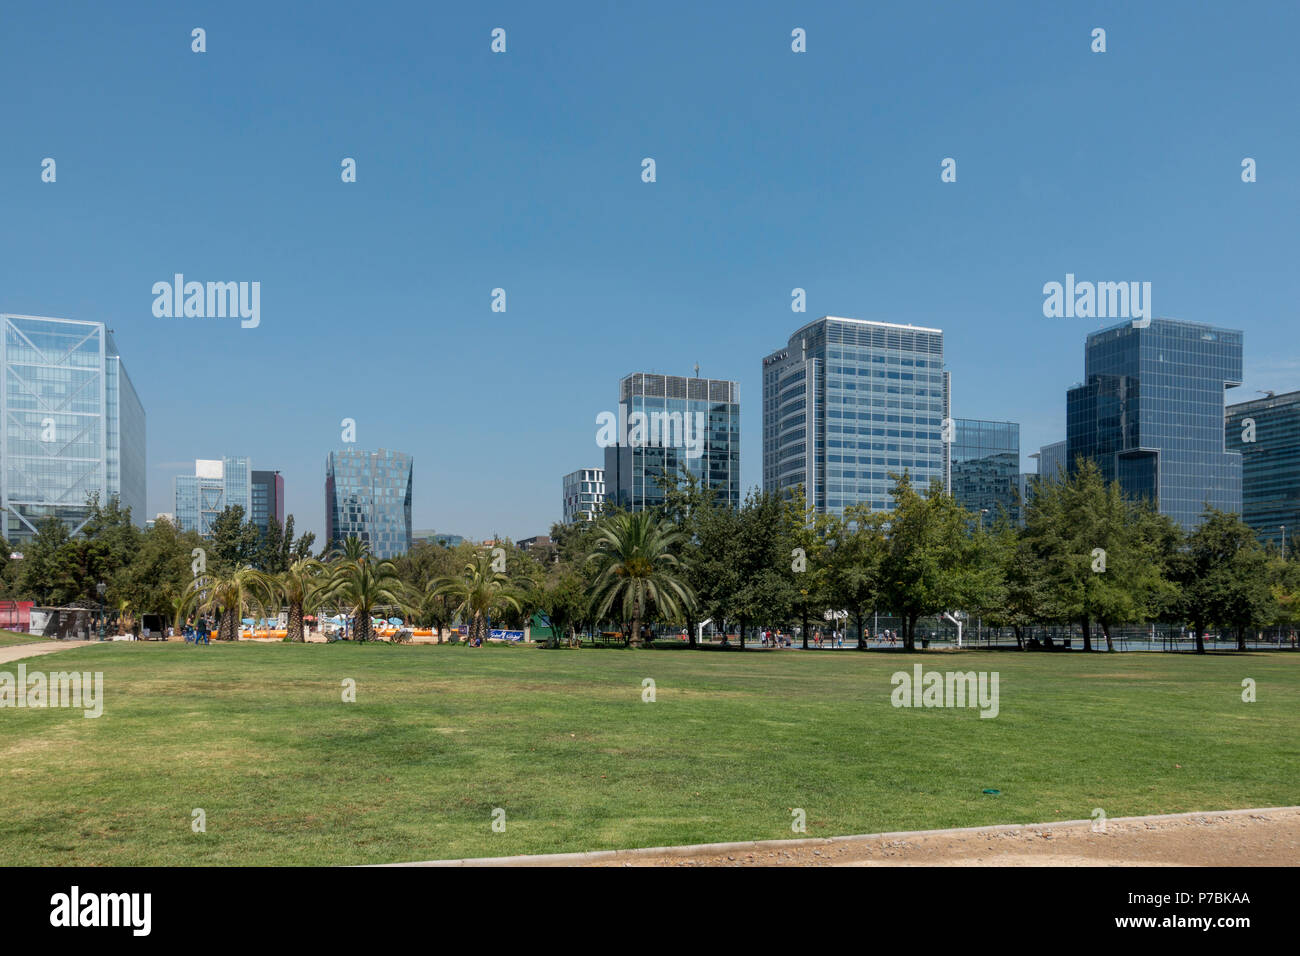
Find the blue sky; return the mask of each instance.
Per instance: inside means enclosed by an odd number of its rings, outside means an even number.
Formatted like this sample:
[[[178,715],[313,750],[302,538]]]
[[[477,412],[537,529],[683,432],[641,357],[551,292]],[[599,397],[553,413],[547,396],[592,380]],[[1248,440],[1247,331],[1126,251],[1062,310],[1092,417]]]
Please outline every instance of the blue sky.
[[[1038,445],[1064,437],[1064,389],[1082,377],[1083,337],[1110,320],[1043,318],[1045,281],[1151,281],[1155,315],[1244,329],[1247,382],[1229,400],[1298,388],[1300,70],[1293,48],[1300,10],[1294,3],[971,3],[275,4],[263,2],[10,5],[0,16],[0,311],[104,320],[115,334],[148,415],[149,513],[172,510],[171,479],[198,459],[246,453],[257,468],[280,468],[299,527],[323,531],[324,456],[340,444],[340,420],[355,418],[359,447],[393,447],[415,456],[414,524],[474,536],[543,534],[560,515],[560,475],[602,462],[593,418],[616,403],[618,378],[634,369],[734,379],[741,383],[743,486],[761,482],[761,359],[802,323],[824,313],[944,328],[956,416],[1020,421],[1025,471]],[[178,272],[193,280],[261,282],[261,326],[243,330],[236,319],[154,318],[151,287]],[[807,289],[808,314],[791,314],[791,288]],[[940,183],[942,158],[957,159],[957,183]],[[340,182],[342,157],[357,160],[357,183]],[[1090,52],[1092,28],[1107,29],[1107,53]],[[1242,158],[1258,161],[1258,183],[1241,182]],[[190,52],[192,28],[207,30],[207,53]],[[492,28],[507,30],[507,53],[490,52]],[[792,28],[807,30],[807,53],[790,52]],[[41,183],[42,158],[57,160],[57,183]],[[641,159],[655,158],[658,182],[641,182]],[[507,312],[489,310],[494,287],[507,290]]]

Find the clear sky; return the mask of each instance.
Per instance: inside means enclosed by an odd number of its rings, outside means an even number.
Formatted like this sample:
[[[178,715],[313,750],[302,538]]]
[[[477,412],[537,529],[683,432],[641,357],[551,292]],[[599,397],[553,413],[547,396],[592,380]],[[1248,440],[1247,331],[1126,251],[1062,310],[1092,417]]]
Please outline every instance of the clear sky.
[[[288,507],[302,529],[324,530],[324,462],[346,416],[356,420],[358,447],[393,447],[415,456],[414,525],[473,536],[543,534],[560,515],[562,473],[602,463],[594,415],[616,407],[618,378],[634,369],[735,379],[741,383],[743,487],[761,482],[761,358],[822,313],[943,328],[957,416],[1020,421],[1023,456],[1064,435],[1064,389],[1082,377],[1084,335],[1112,320],[1043,317],[1043,284],[1073,273],[1082,281],[1151,281],[1154,314],[1244,329],[1247,382],[1229,400],[1300,388],[1297,239],[1300,216],[1300,5],[1289,3],[484,3],[259,3],[10,3],[0,14],[0,311],[106,321],[115,336],[148,415],[148,513],[173,510],[171,479],[198,459],[242,454],[285,475]],[[237,319],[155,318],[151,287],[178,272],[193,280],[261,282],[261,325],[244,330]],[[807,289],[807,315],[791,314],[792,288]],[[957,160],[957,183],[939,181],[944,157]],[[341,182],[342,158],[357,160],[357,183]],[[1242,158],[1256,159],[1258,182],[1241,182]],[[206,29],[207,53],[191,52],[192,28]],[[641,182],[642,158],[656,159],[657,183]],[[791,52],[793,28],[807,30],[807,53]],[[1106,53],[1091,52],[1093,27],[1106,29]],[[57,182],[41,182],[43,158],[56,159]],[[490,51],[494,27],[506,29],[506,53]],[[506,289],[506,313],[490,311],[495,287]]]

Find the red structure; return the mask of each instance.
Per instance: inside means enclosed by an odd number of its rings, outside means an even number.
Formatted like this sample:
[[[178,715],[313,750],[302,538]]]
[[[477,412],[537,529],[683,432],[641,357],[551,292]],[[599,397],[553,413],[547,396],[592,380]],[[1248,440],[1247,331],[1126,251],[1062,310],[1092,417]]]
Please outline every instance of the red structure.
[[[34,605],[34,601],[20,601],[0,600],[0,628],[21,632],[28,632],[30,628],[30,611]]]

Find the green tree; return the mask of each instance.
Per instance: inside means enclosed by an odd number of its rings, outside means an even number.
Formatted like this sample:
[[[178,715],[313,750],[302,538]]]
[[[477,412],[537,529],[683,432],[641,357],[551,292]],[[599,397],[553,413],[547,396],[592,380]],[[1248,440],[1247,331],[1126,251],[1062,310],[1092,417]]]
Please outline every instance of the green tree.
[[[192,613],[208,615],[219,615],[218,640],[233,641],[238,638],[240,621],[247,612],[255,617],[267,617],[267,608],[275,602],[276,584],[273,578],[251,567],[225,571],[214,571],[197,576],[187,585],[182,606],[183,613],[187,616]]]
[[[695,597],[683,579],[681,562],[673,550],[684,545],[684,535],[666,519],[649,510],[627,514],[613,515],[601,520],[596,532],[595,549],[588,558],[596,567],[592,598],[597,619],[602,619],[617,606],[624,621],[631,620],[630,644],[641,646],[640,629],[648,614],[655,613],[666,618],[680,618]]]
[[[305,641],[304,626],[304,614],[318,608],[329,585],[328,570],[323,563],[311,558],[297,559],[284,571],[275,576],[276,591],[288,607],[287,636],[290,642],[301,642]]]
[[[1195,629],[1196,653],[1205,653],[1203,636],[1208,624],[1237,627],[1238,649],[1245,650],[1247,632],[1255,623],[1266,621],[1273,612],[1268,570],[1268,556],[1252,529],[1238,516],[1207,507],[1201,525],[1187,537],[1187,545],[1176,563],[1176,577],[1181,588],[1182,606],[1186,618]]]
[[[448,598],[454,608],[453,614],[470,623],[469,638],[485,638],[487,634],[487,622],[494,612],[506,608],[522,609],[520,597],[506,572],[497,570],[492,555],[487,552],[476,552],[459,574],[446,576],[432,580],[428,589],[436,595]]]

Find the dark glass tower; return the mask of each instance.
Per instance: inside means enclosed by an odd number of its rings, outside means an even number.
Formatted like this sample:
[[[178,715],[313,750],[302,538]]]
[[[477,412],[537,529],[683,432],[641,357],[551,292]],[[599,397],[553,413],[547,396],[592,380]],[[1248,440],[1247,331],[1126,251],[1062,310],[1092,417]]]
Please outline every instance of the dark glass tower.
[[[1067,391],[1067,455],[1072,470],[1079,455],[1096,461],[1107,480],[1117,480],[1130,497],[1147,497],[1188,531],[1198,526],[1203,509],[1208,504],[1225,511],[1240,512],[1242,500],[1241,454],[1226,450],[1224,438],[1224,389],[1242,384],[1242,335],[1240,331],[1157,318],[1146,327],[1129,322],[1088,335],[1085,350],[1085,381]]]
[[[372,554],[379,558],[393,558],[410,550],[412,539],[412,458],[408,454],[381,449],[376,452],[349,449],[331,452],[327,460],[326,487],[326,533],[331,547],[354,535],[370,544]]]
[[[1242,517],[1256,532],[1261,540],[1281,544],[1285,538],[1288,554],[1296,548],[1296,535],[1300,533],[1300,391],[1253,400],[1228,407],[1225,438],[1228,449],[1241,453],[1242,460]]]
[[[740,417],[738,384],[730,381],[634,372],[621,379],[619,421],[629,423],[628,436],[618,435],[618,442],[605,446],[604,500],[628,511],[638,511],[664,504],[659,477],[680,475],[683,467],[714,493],[718,502],[734,509],[740,505]],[[646,434],[638,438],[636,427],[638,419],[647,426]]]
[[[1019,427],[1018,423],[956,419],[954,437],[951,447],[951,493],[959,503],[985,522],[995,521],[1003,510],[1014,524],[1020,522],[1020,466]]]

